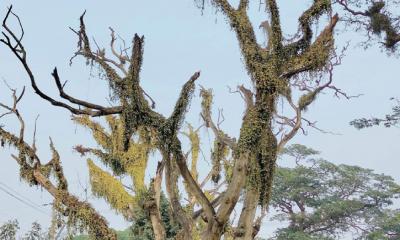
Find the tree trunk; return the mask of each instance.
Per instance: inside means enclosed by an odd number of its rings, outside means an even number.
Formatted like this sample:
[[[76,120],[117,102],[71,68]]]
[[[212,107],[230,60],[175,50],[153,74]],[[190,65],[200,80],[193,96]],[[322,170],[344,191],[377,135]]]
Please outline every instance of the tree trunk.
[[[246,191],[246,194],[241,214],[239,220],[238,226],[235,232],[234,236],[235,236],[234,240],[248,240],[253,239],[253,223],[255,216],[260,195],[259,191],[256,189],[251,188]]]

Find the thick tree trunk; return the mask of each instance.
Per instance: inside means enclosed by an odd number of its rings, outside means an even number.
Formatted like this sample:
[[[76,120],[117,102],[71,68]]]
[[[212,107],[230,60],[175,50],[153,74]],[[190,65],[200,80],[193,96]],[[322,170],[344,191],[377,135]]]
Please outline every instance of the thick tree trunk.
[[[235,232],[235,240],[249,240],[253,239],[253,224],[259,200],[260,194],[258,190],[253,188],[247,190],[241,214],[239,220],[238,226]]]

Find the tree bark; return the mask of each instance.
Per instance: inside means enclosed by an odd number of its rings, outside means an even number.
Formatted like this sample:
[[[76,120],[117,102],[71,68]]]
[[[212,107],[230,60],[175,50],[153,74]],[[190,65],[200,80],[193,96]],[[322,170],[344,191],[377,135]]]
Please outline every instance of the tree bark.
[[[234,236],[235,236],[234,240],[248,240],[253,239],[253,220],[254,220],[257,208],[260,195],[259,191],[256,189],[250,188],[252,189],[247,189],[244,202],[243,205],[242,211],[239,219],[238,226],[235,231]]]

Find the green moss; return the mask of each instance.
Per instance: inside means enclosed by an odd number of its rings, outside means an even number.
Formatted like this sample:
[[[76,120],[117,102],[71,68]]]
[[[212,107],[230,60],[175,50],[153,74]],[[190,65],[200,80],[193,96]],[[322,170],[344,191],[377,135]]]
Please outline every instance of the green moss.
[[[110,135],[106,133],[105,129],[98,123],[90,119],[90,117],[86,115],[80,115],[78,116],[73,116],[72,120],[80,125],[81,125],[91,130],[94,140],[101,146],[106,149],[109,149],[111,146],[110,139]]]
[[[217,137],[214,142],[214,146],[211,157],[212,159],[212,163],[211,178],[214,183],[218,183],[220,179],[221,175],[221,163],[225,160],[229,153],[229,148],[225,143],[220,141],[218,137]]]
[[[385,2],[381,1],[377,1],[372,3],[371,7],[365,13],[370,17],[370,22],[369,27],[372,32],[377,35],[381,35],[382,32],[385,32],[386,34],[384,43],[386,48],[393,50],[400,39],[400,34],[397,33],[395,26],[391,19],[388,15],[383,12],[385,6]]]
[[[135,189],[138,190],[145,188],[144,180],[144,176],[150,151],[153,147],[154,141],[153,133],[149,132],[146,128],[138,128],[137,133],[136,140],[133,139],[129,141],[128,147],[126,150],[124,146],[125,132],[125,125],[123,119],[113,116],[107,116],[106,120],[109,126],[110,133],[106,132],[104,127],[87,117],[80,117],[76,118],[76,122],[92,130],[93,136],[104,149],[104,151],[93,149],[89,149],[89,152],[99,157],[99,159],[113,170],[114,174],[119,175],[128,174],[132,179]]]
[[[319,92],[316,91],[312,91],[308,93],[300,97],[300,98],[298,102],[298,106],[301,111],[306,110],[309,105],[310,104],[314,101],[316,97]]]
[[[277,140],[275,136],[272,131],[265,131],[262,136],[259,151],[256,158],[258,164],[256,164],[259,168],[260,181],[258,187],[260,194],[260,198],[259,202],[261,206],[268,206],[271,196],[272,186],[274,174],[276,168],[277,152]]]
[[[224,171],[225,175],[225,180],[229,183],[230,183],[232,178],[233,172],[233,165],[229,160],[228,162],[227,160],[223,162]]]
[[[212,89],[208,89],[202,88],[200,90],[200,96],[202,99],[201,103],[202,113],[204,116],[208,116],[212,114],[211,109],[213,102],[213,98]],[[210,127],[207,122],[206,123],[206,127]]]
[[[260,120],[257,110],[254,108],[250,108],[252,109],[248,109],[248,111],[243,121],[242,127],[240,131],[240,137],[238,143],[237,151],[241,153],[254,151],[257,147],[260,136],[263,129],[263,123],[261,119]]]

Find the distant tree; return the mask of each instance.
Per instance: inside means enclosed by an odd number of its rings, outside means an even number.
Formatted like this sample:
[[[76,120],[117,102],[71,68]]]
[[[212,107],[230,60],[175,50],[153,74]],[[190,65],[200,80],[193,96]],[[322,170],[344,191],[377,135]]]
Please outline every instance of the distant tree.
[[[286,152],[289,156],[295,150],[297,156],[301,156],[301,163],[292,168],[288,167],[279,167],[275,175],[271,206],[279,212],[272,219],[288,222],[288,226],[278,229],[273,239],[286,240],[317,239],[324,239],[329,240],[342,239],[346,233],[351,233],[354,239],[400,239],[400,219],[399,210],[394,210],[392,205],[394,200],[400,197],[400,186],[389,176],[375,173],[371,170],[355,166],[343,165],[336,165],[325,160],[310,157],[315,151],[304,146],[294,145],[294,147],[288,147]],[[301,154],[298,149],[303,149]]]
[[[18,239],[25,240],[45,240],[49,239],[47,233],[43,232],[42,231],[41,225],[37,222],[33,222],[32,225],[31,229],[27,232],[21,238],[17,238],[17,233],[20,228],[17,220],[9,220],[9,221],[0,226],[0,239],[3,240],[14,240]]]
[[[400,122],[400,105],[399,101],[397,101],[395,106],[392,107],[392,112],[384,117],[382,118],[373,117],[368,119],[369,118],[364,118],[356,119],[350,122],[350,125],[354,126],[355,128],[360,129],[376,126],[382,125],[386,127],[388,127],[397,126]]]
[[[19,229],[19,224],[17,220],[9,220],[9,221],[0,226],[0,239],[9,240],[14,240],[16,239],[16,235]]]
[[[362,229],[362,238],[370,240],[387,240],[400,239],[400,210],[398,209],[396,210],[388,210],[382,213],[379,217],[371,219],[369,224],[366,229]]]
[[[43,232],[42,233],[42,228],[40,224],[38,222],[34,222],[33,221],[31,230],[26,233],[22,239],[23,240],[44,240],[48,239],[48,234]]]

